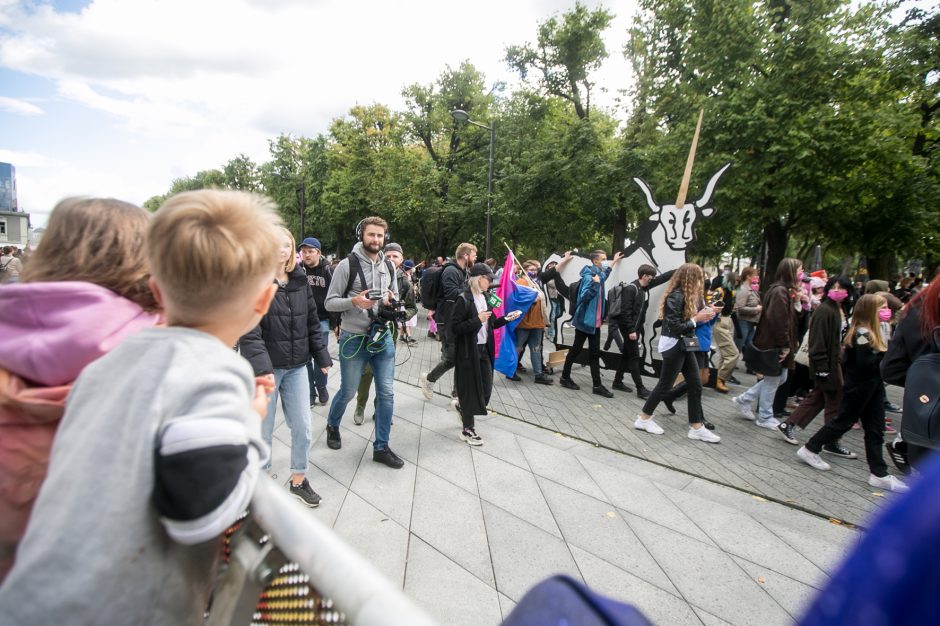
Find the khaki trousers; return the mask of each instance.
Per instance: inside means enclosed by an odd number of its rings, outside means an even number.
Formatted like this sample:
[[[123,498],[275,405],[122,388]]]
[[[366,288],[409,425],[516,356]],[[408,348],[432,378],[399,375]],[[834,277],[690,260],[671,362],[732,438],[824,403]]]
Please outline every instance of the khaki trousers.
[[[717,375],[719,379],[725,382],[730,378],[739,359],[739,352],[734,342],[734,335],[733,322],[729,316],[721,316],[713,329],[713,334],[719,354],[719,365],[717,369]]]

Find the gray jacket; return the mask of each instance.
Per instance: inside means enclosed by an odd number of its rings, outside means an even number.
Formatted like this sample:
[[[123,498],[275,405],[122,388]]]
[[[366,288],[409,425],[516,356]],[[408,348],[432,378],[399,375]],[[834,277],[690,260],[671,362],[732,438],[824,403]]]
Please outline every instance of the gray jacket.
[[[336,267],[325,301],[325,306],[328,311],[341,313],[341,329],[351,333],[362,334],[368,332],[371,320],[367,310],[357,308],[351,300],[364,290],[375,289],[381,291],[383,295],[390,289],[398,298],[397,282],[394,278],[394,274],[390,274],[383,253],[379,252],[375,263],[369,258],[361,242],[355,245],[352,252],[358,259],[362,269],[362,276],[357,275],[353,277],[350,290],[346,291],[350,275],[349,258],[344,258]],[[379,300],[372,308],[374,314],[378,315]]]

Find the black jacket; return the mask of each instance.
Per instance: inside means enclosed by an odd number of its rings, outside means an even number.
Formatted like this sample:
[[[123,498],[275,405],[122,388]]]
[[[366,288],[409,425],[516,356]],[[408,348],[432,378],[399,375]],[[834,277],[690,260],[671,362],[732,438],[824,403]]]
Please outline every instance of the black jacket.
[[[482,326],[474,300],[469,291],[465,291],[454,301],[448,325],[452,330],[455,346],[455,369],[454,380],[462,412],[474,415],[486,415],[485,396],[480,369],[480,361],[477,345],[477,334]],[[491,365],[495,360],[493,330],[507,324],[505,317],[498,318],[491,316],[488,320],[488,328],[486,348],[489,355]]]
[[[872,345],[869,331],[862,329],[858,329],[850,345],[845,347],[845,380],[859,381],[870,380],[874,383],[881,381],[880,365],[885,354],[875,350]]]
[[[647,287],[642,287],[638,278],[624,287],[621,305],[621,314],[617,319],[618,325],[622,335],[635,332],[642,334],[649,302],[649,290],[670,280],[676,270],[671,270],[658,276],[653,277]]]
[[[317,266],[312,268],[302,265],[307,277],[307,283],[311,290],[315,300],[319,318],[321,320],[326,320],[331,319],[331,313],[325,309],[325,299],[331,283],[332,277],[332,271],[329,264],[325,258],[321,257],[320,262]]]
[[[695,330],[695,322],[685,315],[684,295],[681,289],[675,289],[666,296],[661,334],[666,337],[679,338],[693,335]]]
[[[815,379],[815,386],[823,391],[837,391],[839,384],[837,374],[841,367],[841,325],[842,321],[839,305],[827,297],[819,306],[812,315],[809,332],[808,354],[810,375],[815,377],[817,373],[829,373],[827,377]]]
[[[904,387],[908,368],[919,357],[932,351],[932,339],[923,337],[921,326],[921,306],[911,306],[897,325],[888,346],[888,350],[881,364],[881,371],[883,378],[886,383]]]
[[[441,283],[442,299],[438,302],[435,312],[435,320],[438,325],[445,325],[444,338],[446,341],[449,337],[446,327],[450,325],[451,313],[455,302],[466,289],[468,275],[466,271],[457,264],[452,262],[446,262],[443,268],[440,279]]]
[[[251,363],[256,375],[268,374],[275,369],[287,369],[305,365],[313,357],[318,368],[332,366],[332,361],[321,333],[316,301],[307,283],[307,277],[302,268],[298,267],[289,275],[287,285],[279,287],[267,313],[256,327],[239,340],[240,353]]]

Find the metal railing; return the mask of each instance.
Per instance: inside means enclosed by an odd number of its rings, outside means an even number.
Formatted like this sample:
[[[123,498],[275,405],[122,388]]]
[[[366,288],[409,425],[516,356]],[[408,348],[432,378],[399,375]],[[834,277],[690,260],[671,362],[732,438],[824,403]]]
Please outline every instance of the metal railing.
[[[289,624],[352,624],[358,626],[388,626],[402,624],[413,626],[438,626],[430,618],[332,530],[317,519],[270,477],[262,475],[258,480],[249,513],[227,532],[226,549],[227,563],[220,577],[205,622],[206,626]]]

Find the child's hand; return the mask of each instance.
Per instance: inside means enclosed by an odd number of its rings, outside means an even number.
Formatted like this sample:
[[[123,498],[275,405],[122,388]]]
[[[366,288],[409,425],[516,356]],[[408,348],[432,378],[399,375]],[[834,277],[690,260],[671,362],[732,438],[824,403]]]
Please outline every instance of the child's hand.
[[[267,375],[256,377],[256,387],[255,394],[250,407],[264,420],[267,416],[269,400],[269,394],[274,392],[275,387],[275,383],[273,374],[267,374]]]

